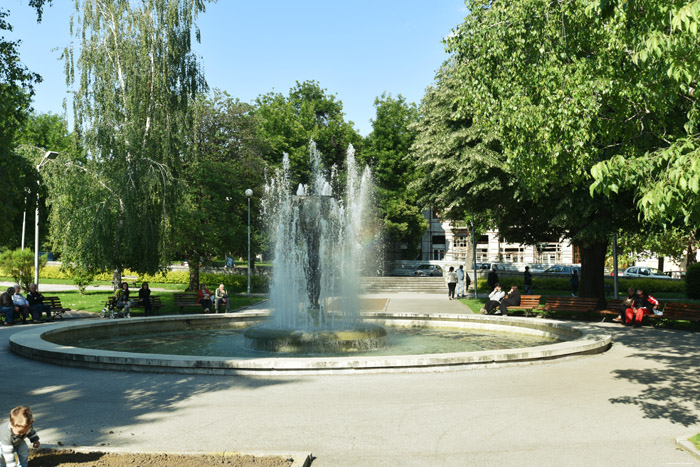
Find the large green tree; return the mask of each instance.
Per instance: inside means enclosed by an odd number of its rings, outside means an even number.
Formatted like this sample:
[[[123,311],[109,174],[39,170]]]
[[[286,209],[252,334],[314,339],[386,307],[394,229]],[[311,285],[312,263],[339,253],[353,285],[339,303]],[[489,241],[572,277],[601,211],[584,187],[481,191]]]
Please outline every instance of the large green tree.
[[[637,156],[662,143],[663,135],[683,125],[678,118],[685,103],[677,101],[645,110],[646,94],[636,66],[628,58],[629,50],[604,25],[600,17],[585,12],[586,1],[556,1],[526,0],[519,2],[497,2],[473,0],[466,3],[471,13],[448,39],[456,76],[460,83],[454,103],[454,117],[470,120],[481,133],[497,140],[508,189],[492,201],[500,211],[495,221],[507,239],[527,241],[546,230],[569,238],[581,251],[582,274],[581,293],[585,296],[603,296],[603,266],[609,237],[616,225],[628,225],[635,214],[629,193],[623,193],[614,201],[600,195],[589,196],[591,166],[620,153]],[[659,86],[667,78],[659,76]]]
[[[280,166],[284,152],[289,155],[293,178],[300,183],[308,183],[310,174],[309,145],[311,140],[315,141],[323,160],[323,165],[328,169],[334,166],[342,170],[348,145],[353,144],[357,149],[361,144],[362,138],[354,128],[352,122],[346,122],[342,102],[331,95],[315,81],[306,81],[296,83],[287,96],[277,93],[269,93],[256,98],[256,114],[259,120],[261,137],[268,143],[268,153],[266,157],[271,164]]]
[[[243,103],[223,92],[216,90],[209,97],[201,96],[196,104],[195,123],[190,143],[183,155],[182,185],[174,219],[176,235],[172,245],[174,252],[187,258],[190,270],[189,290],[197,290],[199,286],[199,264],[201,258],[206,262],[211,257],[227,255],[245,256],[247,249],[247,199],[244,193],[246,189],[252,189],[258,200],[263,191],[265,162],[263,156],[267,148],[258,135],[258,122],[251,105]],[[254,201],[253,210],[259,204]],[[252,219],[257,219],[253,212]]]
[[[700,106],[698,91],[700,80],[700,34],[700,0],[639,0],[634,2],[617,0],[592,0],[588,2],[588,13],[599,18],[600,26],[609,32],[614,40],[624,45],[628,52],[624,59],[627,66],[634,66],[643,87],[644,99],[639,104],[639,111],[654,114],[667,106],[682,102],[682,111],[677,118],[683,125],[660,129],[662,140],[640,155],[621,152],[593,167],[592,174],[595,180],[590,190],[614,197],[622,189],[634,189],[636,203],[647,221],[661,224],[669,229],[676,225],[697,226],[700,221]],[[644,175],[644,183],[639,183],[639,173]]]
[[[206,86],[197,61],[192,51],[192,39],[200,37],[194,23],[198,14],[204,10],[204,0],[144,0],[137,2],[126,0],[85,0],[77,3],[73,22],[77,49],[67,49],[65,53],[68,84],[76,86],[73,97],[76,145],[81,150],[71,157],[65,156],[46,167],[53,170],[50,187],[51,231],[55,248],[64,254],[64,259],[93,270],[113,269],[118,280],[123,267],[150,273],[165,265],[169,255],[174,215],[179,183],[183,176],[182,154],[193,125],[192,101]]]
[[[410,126],[418,120],[418,109],[414,103],[408,103],[403,96],[399,95],[395,98],[385,93],[375,99],[376,116],[372,121],[372,131],[365,140],[360,159],[370,165],[377,187],[380,216],[383,220],[385,237],[389,240],[387,246],[390,253],[390,259],[413,259],[420,247],[420,240],[428,225],[419,207],[415,191],[409,189],[410,183],[420,176],[410,155],[410,149],[416,137],[416,131]],[[402,251],[408,256],[402,257]],[[402,244],[409,248],[402,249]]]

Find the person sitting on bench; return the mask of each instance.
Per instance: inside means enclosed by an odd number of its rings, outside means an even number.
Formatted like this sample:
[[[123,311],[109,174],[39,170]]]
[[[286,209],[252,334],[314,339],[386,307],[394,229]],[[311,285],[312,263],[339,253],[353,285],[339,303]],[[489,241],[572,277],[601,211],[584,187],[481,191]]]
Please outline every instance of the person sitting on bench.
[[[512,285],[511,289],[504,299],[500,302],[499,307],[499,311],[494,314],[500,314],[507,317],[507,306],[519,306],[521,302],[521,296],[517,285]]]
[[[489,295],[489,300],[481,310],[481,314],[490,314],[492,310],[499,306],[501,301],[505,295],[505,292],[501,290],[501,287],[499,283],[495,283],[493,291]]]

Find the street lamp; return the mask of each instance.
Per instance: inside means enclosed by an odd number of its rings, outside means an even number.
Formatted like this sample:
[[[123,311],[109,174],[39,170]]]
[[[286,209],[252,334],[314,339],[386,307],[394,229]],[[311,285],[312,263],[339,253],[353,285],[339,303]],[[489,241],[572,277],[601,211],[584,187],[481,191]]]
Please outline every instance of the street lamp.
[[[34,264],[35,270],[34,279],[34,283],[38,285],[39,283],[39,197],[40,179],[39,175],[41,167],[48,161],[56,158],[60,153],[52,151],[47,151],[41,161],[37,166],[37,195],[35,215],[35,259]]]
[[[251,235],[250,212],[250,198],[252,197],[253,193],[252,189],[246,189],[245,194],[248,200],[248,228],[247,233],[248,253],[247,270],[248,274],[247,291],[247,296],[250,297],[251,293],[251,256],[250,239]]]

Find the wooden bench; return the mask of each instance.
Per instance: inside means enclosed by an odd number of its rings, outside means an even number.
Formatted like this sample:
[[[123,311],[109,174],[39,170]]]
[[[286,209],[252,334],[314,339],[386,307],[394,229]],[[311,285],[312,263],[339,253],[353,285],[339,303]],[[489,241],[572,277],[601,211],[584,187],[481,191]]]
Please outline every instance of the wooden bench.
[[[198,301],[198,296],[197,292],[184,292],[182,293],[174,293],[174,305],[179,308],[179,313],[182,314],[185,307],[197,307],[201,308],[201,304]]]
[[[43,304],[49,306],[51,310],[51,314],[52,318],[59,317],[57,318],[63,319],[63,314],[68,311],[71,311],[71,308],[67,308],[62,305],[59,296],[45,296],[44,299]]]
[[[623,303],[625,301],[622,299],[607,299],[607,305],[606,309],[602,310],[596,310],[596,314],[597,313],[602,316],[603,323],[607,318],[615,319],[613,318],[620,316],[620,314],[624,314],[626,307]]]
[[[163,307],[163,303],[158,295],[150,295],[152,309],[156,314],[159,313],[159,309]],[[110,296],[105,304],[105,309],[112,309],[115,298],[114,296]],[[143,304],[138,302],[138,299],[133,299],[134,304],[130,309],[139,308],[143,308],[144,306]]]
[[[525,310],[525,316],[529,316],[529,313],[534,309],[538,308],[540,304],[541,295],[522,295],[520,305],[514,305],[507,307],[509,314],[511,310]]]
[[[700,323],[700,304],[676,302],[667,302],[664,307],[662,315],[657,315],[651,314],[646,316],[651,319],[655,320],[657,323],[661,320],[682,320],[696,323]]]
[[[545,316],[549,313],[554,311],[565,312],[572,312],[578,315],[590,314],[595,311],[598,302],[598,298],[574,297],[548,297],[546,304],[540,309],[544,312]]]

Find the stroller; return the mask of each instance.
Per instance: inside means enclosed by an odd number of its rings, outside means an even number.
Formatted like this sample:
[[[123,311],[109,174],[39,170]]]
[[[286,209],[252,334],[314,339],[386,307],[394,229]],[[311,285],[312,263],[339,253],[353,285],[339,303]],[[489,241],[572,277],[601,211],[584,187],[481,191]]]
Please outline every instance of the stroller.
[[[134,305],[133,300],[128,300],[127,303],[117,301],[115,297],[110,297],[105,307],[101,310],[100,315],[101,318],[107,318],[114,319],[118,317],[121,318],[130,317],[130,308]]]

